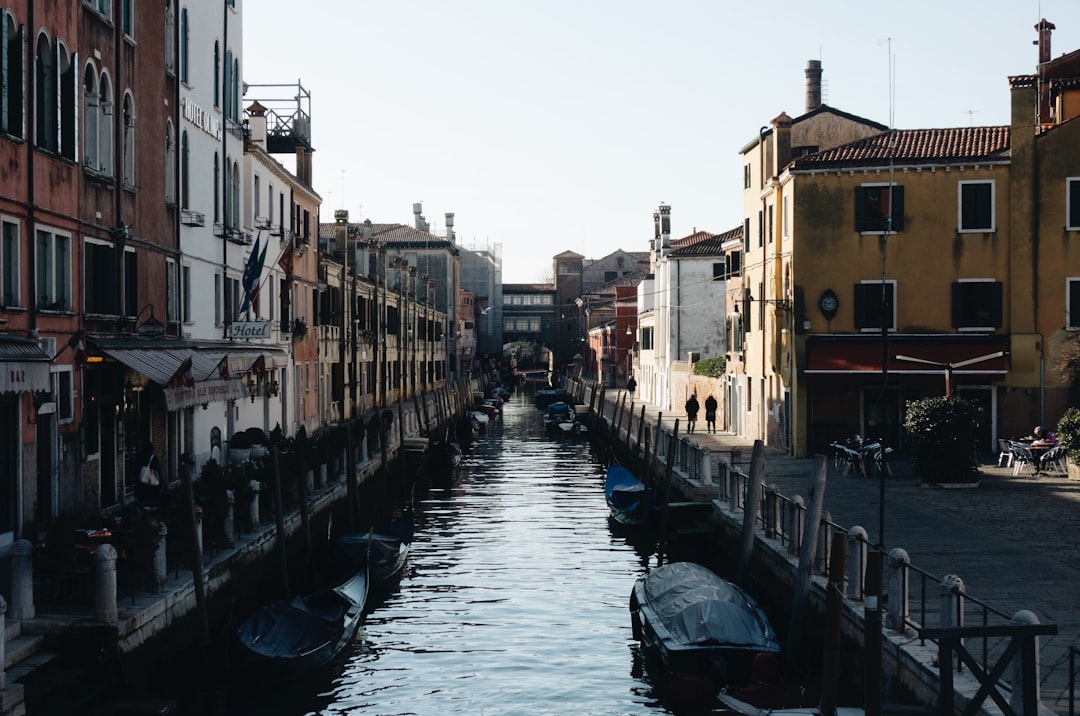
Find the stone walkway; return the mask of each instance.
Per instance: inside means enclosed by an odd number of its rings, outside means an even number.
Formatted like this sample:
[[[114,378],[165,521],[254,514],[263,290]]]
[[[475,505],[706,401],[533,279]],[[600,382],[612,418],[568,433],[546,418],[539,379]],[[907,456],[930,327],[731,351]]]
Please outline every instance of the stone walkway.
[[[1068,714],[1069,647],[1080,642],[1080,480],[1048,475],[1013,477],[1011,469],[984,463],[978,487],[950,489],[921,487],[908,461],[898,460],[889,463],[893,473],[885,482],[885,540],[887,548],[904,548],[913,566],[939,578],[955,574],[963,580],[967,594],[1008,615],[1028,609],[1043,622],[1058,625],[1058,635],[1042,639],[1040,646],[1042,702],[1060,714]],[[844,476],[830,465],[823,504],[834,523],[846,528],[861,525],[875,544],[879,536],[880,482],[850,474]],[[777,485],[784,496],[807,495],[814,463],[813,458],[797,458],[766,448],[766,485]],[[728,434],[704,432],[704,422],[699,422],[691,439],[718,452],[740,447],[748,459],[754,441]],[[913,618],[917,618],[919,587],[912,576],[911,609]],[[665,427],[680,419],[680,434],[685,434],[685,414],[663,415]],[[657,409],[646,404],[646,419],[655,421]],[[937,586],[931,585],[927,599],[938,600]],[[634,407],[635,417],[641,410],[640,402]]]

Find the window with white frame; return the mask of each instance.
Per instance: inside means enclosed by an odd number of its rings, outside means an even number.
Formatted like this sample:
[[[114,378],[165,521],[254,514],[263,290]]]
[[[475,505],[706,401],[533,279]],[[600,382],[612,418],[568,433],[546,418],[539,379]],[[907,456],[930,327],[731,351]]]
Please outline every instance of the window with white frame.
[[[1070,177],[1066,179],[1066,230],[1080,231],[1080,177]]]
[[[879,281],[865,281],[855,285],[853,306],[855,317],[855,329],[862,331],[880,331],[883,327],[887,330],[896,330],[896,303],[895,298],[896,284],[895,280],[883,282]]]
[[[75,158],[76,72],[71,56],[61,41],[52,41],[44,31],[38,35],[35,63],[35,89],[38,101],[35,105],[35,140],[38,147],[61,155],[71,159]]]
[[[17,23],[14,14],[7,10],[0,10],[0,132],[21,139],[24,135],[23,122],[25,107],[24,68],[24,60],[26,29],[25,25]]]
[[[1066,328],[1069,330],[1080,330],[1080,277],[1071,277],[1066,279],[1067,288],[1066,293]]]
[[[189,66],[189,28],[188,11],[186,7],[181,9],[179,38],[180,44],[179,62],[180,66],[180,81],[188,84],[189,74],[188,70]]]
[[[980,181],[962,181],[958,183],[958,226],[960,232],[991,232],[996,230],[995,219],[995,188],[993,179]]]
[[[181,284],[180,288],[181,292],[181,309],[180,320],[185,323],[191,323],[191,268],[188,264],[181,267]]]
[[[71,296],[71,237],[68,233],[46,228],[39,228],[36,232],[35,262],[36,266],[35,286],[36,304],[38,309],[52,311],[72,311]]]
[[[84,165],[96,170],[98,166],[98,129],[100,113],[99,107],[98,80],[97,71],[92,63],[88,63],[85,68],[83,78],[83,157]]]
[[[214,46],[213,69],[213,106],[216,108],[220,107],[220,75],[221,67],[220,46],[219,42],[215,42]]]
[[[185,209],[189,208],[189,189],[190,185],[189,181],[190,171],[188,134],[186,130],[182,130],[180,141],[180,206]]]
[[[20,290],[19,279],[20,223],[7,217],[0,219],[0,303],[4,308],[20,307]]]
[[[175,72],[176,60],[176,49],[174,36],[176,19],[175,8],[173,0],[166,0],[165,5],[165,68],[167,72],[171,74]]]
[[[177,296],[177,289],[176,262],[171,258],[166,260],[166,321],[171,323],[178,320],[178,316],[177,309],[178,305]]]
[[[952,284],[952,325],[959,331],[990,331],[1001,327],[1003,322],[1003,283],[991,279],[963,279]]]
[[[222,277],[220,273],[215,273],[214,278],[214,316],[215,324],[219,326],[223,325],[222,310]]]
[[[855,187],[855,231],[862,233],[881,233],[902,231],[904,227],[904,187],[896,184],[880,183],[871,183]]]
[[[234,228],[239,228],[240,224],[240,183],[241,179],[238,162],[232,163],[232,177],[229,189],[231,196],[231,208],[230,225]]]
[[[123,34],[130,38],[134,38],[134,4],[135,0],[121,0],[121,23]]]

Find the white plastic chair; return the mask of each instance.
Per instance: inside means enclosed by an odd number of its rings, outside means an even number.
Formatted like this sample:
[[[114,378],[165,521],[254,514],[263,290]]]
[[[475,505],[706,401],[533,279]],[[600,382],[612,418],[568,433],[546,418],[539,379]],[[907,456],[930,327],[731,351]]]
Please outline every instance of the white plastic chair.
[[[1013,465],[1014,454],[1012,453],[1010,444],[1007,440],[999,438],[997,442],[999,447],[998,467],[1012,467]]]
[[[1026,468],[1030,468],[1033,475],[1038,472],[1038,464],[1028,448],[1020,444],[1013,444],[1010,448],[1013,455],[1013,477],[1018,476]]]
[[[1060,445],[1052,448],[1042,455],[1040,459],[1040,467],[1043,472],[1060,476],[1068,476],[1068,471],[1066,461],[1066,454],[1064,448]]]

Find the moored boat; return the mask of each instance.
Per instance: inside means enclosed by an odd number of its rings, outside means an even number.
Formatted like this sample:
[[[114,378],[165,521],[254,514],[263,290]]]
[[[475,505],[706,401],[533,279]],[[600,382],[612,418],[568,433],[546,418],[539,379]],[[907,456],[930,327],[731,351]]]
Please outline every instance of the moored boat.
[[[763,611],[748,593],[704,566],[693,562],[674,562],[654,569],[636,581],[629,601],[633,630],[643,649],[659,663],[665,680],[708,686],[705,690],[714,694],[722,688],[748,684],[755,656],[763,652],[780,652],[780,646],[772,627]]]
[[[587,426],[579,420],[575,408],[572,404],[562,401],[558,401],[548,406],[544,419],[545,430],[548,435],[580,435],[587,432]]]
[[[622,465],[612,464],[607,470],[605,480],[605,500],[609,508],[611,518],[618,524],[630,526],[640,526],[650,524],[659,514],[659,507],[656,502],[654,490],[645,486],[637,477]]]

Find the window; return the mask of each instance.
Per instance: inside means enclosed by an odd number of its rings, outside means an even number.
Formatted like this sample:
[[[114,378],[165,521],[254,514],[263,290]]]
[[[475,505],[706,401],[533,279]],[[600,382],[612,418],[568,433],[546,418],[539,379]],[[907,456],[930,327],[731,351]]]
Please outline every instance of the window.
[[[775,225],[775,204],[770,204],[767,208],[767,243],[771,245],[774,241],[775,231],[774,227]]]
[[[83,0],[106,19],[110,19],[112,11],[112,4],[111,0]]]
[[[124,292],[123,300],[124,304],[124,315],[128,317],[137,317],[140,310],[138,292],[138,264],[137,255],[134,250],[125,250],[123,270]]]
[[[854,285],[854,300],[855,328],[862,331],[881,330],[883,317],[886,330],[895,330],[896,323],[895,302],[895,281],[868,281]]]
[[[220,107],[220,73],[221,69],[220,46],[218,42],[214,43],[214,55],[213,68],[214,72],[213,85],[213,103],[215,108]]]
[[[214,278],[214,316],[215,324],[219,326],[223,324],[222,315],[222,278],[220,273],[215,273]]]
[[[1080,278],[1067,278],[1066,311],[1066,327],[1071,330],[1080,330]]]
[[[959,202],[959,214],[958,219],[960,232],[988,232],[995,231],[994,210],[994,181],[963,181],[958,184]]]
[[[758,211],[758,238],[759,236],[758,247],[760,248],[764,247],[765,224],[765,220],[763,211]]]
[[[240,204],[240,172],[238,163],[234,162],[232,165],[232,176],[230,185],[231,199],[230,223],[233,228],[239,228],[240,224],[239,210]]]
[[[189,75],[188,71],[189,45],[189,33],[188,12],[187,8],[182,8],[180,18],[180,30],[179,34],[180,46],[180,54],[179,58],[180,68],[180,81],[187,84]]]
[[[0,304],[7,308],[20,306],[19,271],[20,224],[3,218],[0,222]]]
[[[181,313],[180,318],[183,323],[191,323],[191,267],[185,264],[181,270]]]
[[[36,268],[35,287],[38,309],[54,311],[72,311],[70,292],[71,288],[70,272],[71,268],[70,235],[47,229],[38,229],[36,233]]]
[[[87,314],[118,315],[120,283],[118,270],[116,250],[112,244],[94,242],[88,239],[84,251],[84,305]]]
[[[1080,230],[1080,178],[1066,178],[1066,230]]]
[[[56,150],[57,122],[57,81],[54,50],[46,34],[42,33],[38,36],[35,75],[36,81],[36,96],[38,100],[36,108],[36,146],[51,150]]]
[[[232,194],[231,190],[232,178],[232,172],[231,168],[232,160],[230,156],[226,156],[224,171],[224,182],[226,190],[224,201],[224,226],[231,229],[231,202]],[[215,211],[215,221],[217,218]],[[214,185],[217,186],[216,180]]]
[[[256,174],[253,179],[253,190],[252,194],[253,202],[253,212],[256,219],[252,224],[259,224],[258,220],[261,216],[261,195],[260,176]]]
[[[166,0],[165,7],[165,68],[167,72],[171,74],[175,72],[176,58],[175,33],[176,28],[175,23],[176,19],[175,14],[175,8],[172,0]]]
[[[1002,327],[1003,284],[992,280],[962,280],[952,284],[952,326],[959,330],[990,330]]]
[[[750,217],[744,218],[743,235],[743,246],[744,252],[749,253],[750,249]]]
[[[213,209],[214,223],[221,222],[220,190],[221,188],[220,164],[219,155],[215,151],[213,159]]]
[[[98,134],[99,112],[98,82],[96,70],[92,64],[87,64],[84,72],[83,89],[83,104],[84,132],[83,143],[84,165],[93,169],[98,169]]]
[[[112,175],[112,125],[111,116],[113,111],[111,83],[106,72],[101,73],[99,83],[100,90],[99,102],[97,170],[108,175]]]
[[[165,140],[166,153],[165,174],[165,200],[168,205],[175,205],[176,201],[175,189],[176,185],[175,173],[176,169],[176,140],[174,128],[171,119],[166,121]]]
[[[189,208],[189,177],[190,173],[188,132],[184,129],[181,133],[180,156],[180,204],[181,208]]]
[[[750,189],[751,185],[751,167],[749,163],[744,166],[744,190]]]
[[[53,373],[55,377],[56,411],[57,419],[60,424],[70,424],[74,419],[73,382],[72,378],[73,372],[69,365],[54,367]]]
[[[135,117],[133,99],[129,93],[125,93],[123,107],[123,182],[126,187],[134,188],[135,184],[134,174],[135,170]]]
[[[240,306],[240,282],[237,278],[225,277],[225,291],[224,298],[225,322],[230,323],[237,318],[237,314]]]
[[[712,265],[712,276],[714,281],[722,280],[726,279],[726,262],[714,262]]]
[[[166,321],[170,323],[174,322],[178,320],[177,306],[177,287],[176,264],[173,259],[166,259]]]
[[[133,11],[134,0],[122,0],[121,14],[122,32],[129,37],[133,37],[133,26],[134,20],[133,16],[134,10]]]
[[[904,195],[902,186],[885,184],[870,184],[855,187],[855,231],[862,233],[881,233],[903,230]]]
[[[222,105],[224,115],[229,118],[233,118],[232,110],[233,102],[233,62],[231,49],[226,49],[224,61],[224,73],[225,73],[223,90],[224,94]]]
[[[9,135],[20,138],[24,137],[23,128],[23,116],[25,100],[24,90],[23,65],[25,38],[25,26],[16,24],[14,16],[9,11],[0,11],[0,131]]]

